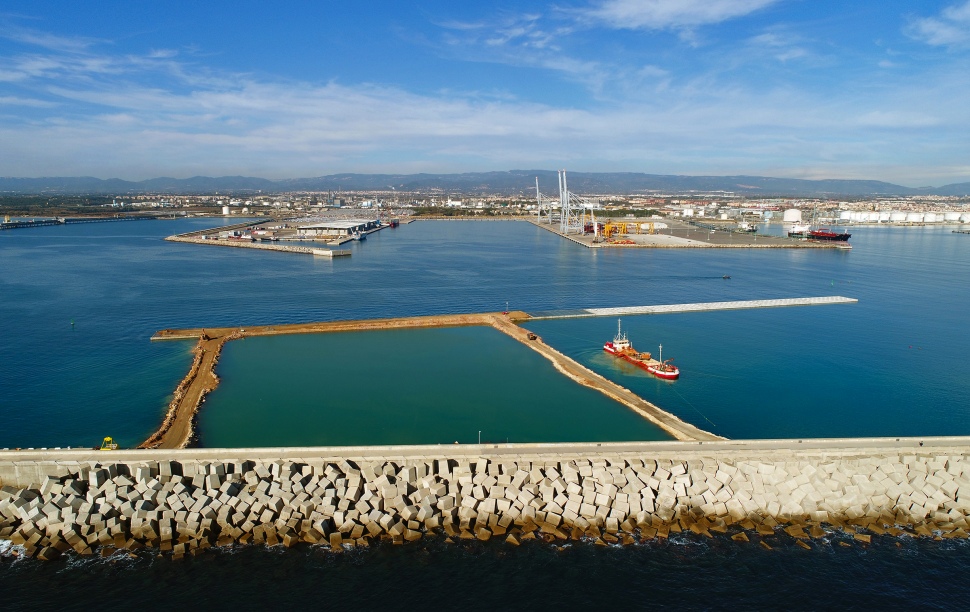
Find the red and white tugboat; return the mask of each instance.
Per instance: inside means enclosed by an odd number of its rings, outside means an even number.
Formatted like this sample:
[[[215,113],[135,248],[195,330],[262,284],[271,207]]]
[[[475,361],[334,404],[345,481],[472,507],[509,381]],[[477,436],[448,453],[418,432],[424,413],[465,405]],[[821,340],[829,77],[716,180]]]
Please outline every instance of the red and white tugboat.
[[[618,320],[618,331],[613,341],[604,343],[604,351],[624,360],[645,370],[653,375],[666,380],[676,380],[679,376],[679,369],[672,364],[670,359],[662,361],[662,345],[660,346],[661,352],[661,360],[654,360],[649,352],[645,353],[640,353],[635,350],[625,334],[621,329],[620,320]]]

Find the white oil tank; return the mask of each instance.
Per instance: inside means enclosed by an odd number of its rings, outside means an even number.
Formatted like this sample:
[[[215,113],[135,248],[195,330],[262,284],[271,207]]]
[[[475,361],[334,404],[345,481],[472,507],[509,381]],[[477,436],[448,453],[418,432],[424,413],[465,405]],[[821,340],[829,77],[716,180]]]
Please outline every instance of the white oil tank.
[[[944,221],[950,223],[959,222],[961,216],[959,212],[945,212],[944,215]]]
[[[230,210],[228,206],[223,206],[222,209],[222,215],[225,216],[229,216],[230,214]]]
[[[889,221],[893,222],[904,222],[907,216],[905,212],[895,211],[890,213]]]
[[[867,215],[868,222],[873,223],[878,223],[880,220],[880,212],[870,211]]]
[[[923,213],[914,212],[906,213],[906,222],[914,222],[918,223],[923,221]]]
[[[802,214],[801,210],[795,209],[788,209],[784,211],[783,218],[783,222],[787,223],[792,222],[800,223],[802,219]]]
[[[960,216],[960,221],[963,223],[970,223],[970,213],[962,213]]]
[[[839,215],[839,219],[843,221],[846,221],[851,220],[851,212],[849,211],[840,211]]]
[[[937,213],[933,212],[924,213],[923,221],[926,223],[933,223],[938,222]]]

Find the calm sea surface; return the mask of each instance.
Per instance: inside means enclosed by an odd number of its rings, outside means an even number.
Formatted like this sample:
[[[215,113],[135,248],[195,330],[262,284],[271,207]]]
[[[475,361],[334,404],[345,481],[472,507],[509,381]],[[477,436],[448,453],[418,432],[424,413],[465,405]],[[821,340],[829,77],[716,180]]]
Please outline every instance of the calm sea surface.
[[[201,443],[213,447],[467,443],[485,442],[550,442],[573,441],[660,440],[671,438],[632,411],[596,391],[576,384],[555,370],[545,358],[489,326],[419,330],[400,330],[249,338],[228,343],[220,360],[221,384],[207,399],[199,424]]]
[[[965,372],[966,305],[970,299],[970,237],[942,228],[853,228],[852,252],[804,250],[588,250],[521,222],[419,222],[373,235],[344,260],[164,243],[163,236],[211,225],[210,219],[74,225],[0,232],[0,447],[91,446],[106,434],[132,446],[153,430],[190,361],[190,343],[148,341],[157,328],[275,323],[500,310],[509,307],[530,311],[590,307],[836,295],[859,298],[850,305],[624,318],[623,325],[639,350],[663,349],[682,369],[682,380],[665,384],[607,359],[599,347],[615,333],[616,319],[541,321],[528,325],[553,346],[701,427],[729,437],[970,434],[970,379]],[[721,607],[799,608],[962,607],[970,556],[964,544],[881,540],[869,548],[828,546],[812,552],[781,545],[772,552],[723,540],[680,542],[623,549],[479,546],[453,548],[432,544],[332,555],[308,549],[285,551],[247,550],[177,563],[151,558],[117,562],[2,563],[0,582],[5,601],[17,608],[71,602],[78,608],[138,596],[158,607],[202,602],[248,608],[279,602],[330,607],[348,599],[366,606],[561,607],[579,603],[668,604],[690,609]],[[326,443],[472,440],[480,428],[484,439],[620,439],[631,436],[627,412],[557,377],[541,359],[488,329],[251,339],[229,345],[219,371],[225,382],[202,410],[202,442],[210,447],[258,438],[264,428],[267,444],[301,443],[295,418],[304,407]],[[449,425],[433,432],[402,417],[422,412]],[[391,414],[402,418],[392,427],[376,427],[372,419]],[[285,412],[277,427],[261,405]],[[509,419],[536,421],[528,427],[510,426]],[[334,389],[334,374],[351,383]],[[435,588],[414,589],[433,578]]]

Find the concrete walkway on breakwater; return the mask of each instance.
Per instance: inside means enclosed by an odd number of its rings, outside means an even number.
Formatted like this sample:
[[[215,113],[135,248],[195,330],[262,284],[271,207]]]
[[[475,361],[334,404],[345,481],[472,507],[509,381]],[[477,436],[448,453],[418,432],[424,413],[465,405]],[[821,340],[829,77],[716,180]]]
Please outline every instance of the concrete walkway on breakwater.
[[[600,545],[628,545],[687,531],[709,539],[720,533],[739,543],[755,541],[767,549],[780,545],[812,549],[813,543],[837,538],[843,546],[866,546],[878,537],[968,538],[970,511],[970,438],[928,438],[581,444],[441,445],[413,447],[234,449],[99,452],[91,451],[0,452],[0,539],[19,547],[18,553],[48,561],[70,551],[83,556],[146,548],[179,558],[199,554],[209,547],[242,544],[328,547],[337,552],[382,541],[399,544],[443,536],[446,542],[503,538],[510,546],[540,538],[549,543],[584,540]]]
[[[662,314],[760,308],[845,304],[857,303],[858,299],[839,296],[775,299],[697,303],[639,306],[579,309],[575,310],[542,311],[529,314],[532,320],[544,319],[574,318],[631,315]]]

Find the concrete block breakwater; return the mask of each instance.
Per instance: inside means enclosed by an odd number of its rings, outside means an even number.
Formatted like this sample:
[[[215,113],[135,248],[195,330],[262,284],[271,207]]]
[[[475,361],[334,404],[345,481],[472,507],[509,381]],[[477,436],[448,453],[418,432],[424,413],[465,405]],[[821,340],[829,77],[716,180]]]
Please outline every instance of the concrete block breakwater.
[[[145,460],[54,461],[0,468],[2,474],[46,473],[39,483],[0,489],[0,537],[22,547],[25,554],[48,560],[70,551],[85,555],[148,547],[181,557],[215,546],[246,544],[318,545],[341,549],[383,541],[403,543],[435,535],[456,539],[503,539],[514,546],[537,537],[551,542],[587,538],[602,545],[668,537],[671,532],[690,531],[702,536],[731,532],[733,539],[791,537],[802,544],[841,530],[866,543],[875,535],[967,538],[970,509],[970,444],[917,446],[915,440],[881,446],[870,440],[855,446],[799,448],[797,441],[777,442],[771,449],[734,442],[603,445],[544,445],[555,452],[537,452],[526,445],[456,447],[453,455],[444,447],[415,447],[395,456],[373,453],[319,454],[271,460],[255,451],[257,459],[212,460],[173,453],[179,460],[156,460],[154,451],[139,451]],[[222,451],[237,456],[239,449]]]

